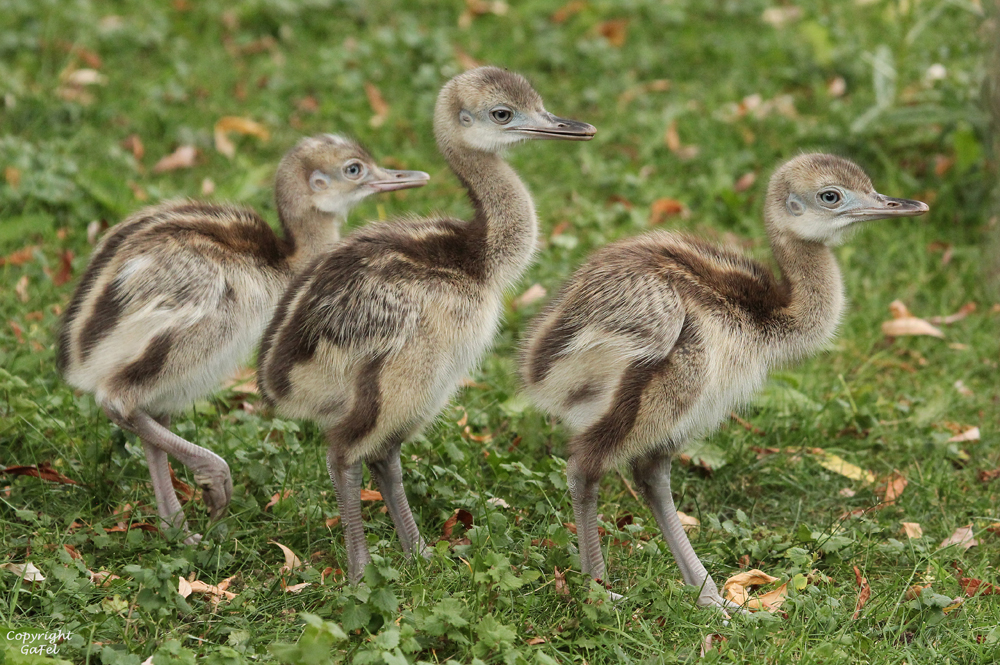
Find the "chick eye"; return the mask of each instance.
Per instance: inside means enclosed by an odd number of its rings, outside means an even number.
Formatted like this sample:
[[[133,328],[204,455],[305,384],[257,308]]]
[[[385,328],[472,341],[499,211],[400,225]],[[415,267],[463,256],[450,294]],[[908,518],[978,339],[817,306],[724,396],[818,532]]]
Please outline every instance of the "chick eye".
[[[490,117],[495,122],[502,125],[509,123],[513,117],[513,112],[509,109],[505,107],[497,107],[490,111]]]
[[[821,203],[831,206],[838,204],[841,200],[841,194],[835,190],[826,190],[819,193],[818,197]]]
[[[344,166],[343,172],[345,176],[352,180],[357,179],[363,175],[365,169],[361,163],[357,161],[353,161]]]
[[[310,175],[309,182],[310,187],[313,191],[317,192],[325,190],[329,187],[331,181],[330,177],[321,171],[317,170]]]

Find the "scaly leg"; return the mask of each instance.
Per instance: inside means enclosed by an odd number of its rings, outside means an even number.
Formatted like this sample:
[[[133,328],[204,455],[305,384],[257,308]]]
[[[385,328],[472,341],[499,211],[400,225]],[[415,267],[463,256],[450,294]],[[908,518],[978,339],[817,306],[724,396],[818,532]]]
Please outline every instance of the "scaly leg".
[[[407,500],[402,481],[402,470],[400,458],[400,445],[391,446],[382,458],[367,461],[369,469],[382,495],[383,500],[393,521],[404,550],[410,557],[415,550],[427,559],[431,554],[420,534]]]
[[[693,549],[677,515],[670,488],[670,475],[671,459],[669,455],[655,455],[633,463],[633,473],[637,487],[650,504],[654,516],[680,569],[685,583],[700,588],[698,606],[714,606],[729,612],[746,612],[740,606],[721,597],[715,584]]]
[[[229,466],[221,457],[210,451],[187,441],[169,430],[142,411],[136,411],[129,420],[144,443],[148,443],[175,458],[193,471],[196,482],[203,492],[203,497],[211,517],[215,519],[223,515],[231,499],[232,489],[232,481]],[[169,475],[167,481],[169,486]]]
[[[188,535],[184,541],[188,545],[197,545],[203,537],[199,534],[192,534],[184,517],[183,509],[178,499],[171,480],[168,458],[167,454],[146,440],[142,440],[143,447],[150,473],[155,497],[157,502],[157,509],[163,523],[162,528],[181,528]],[[169,428],[170,416],[162,416],[155,419],[164,428]]]
[[[365,567],[371,560],[364,534],[364,527],[361,512],[360,492],[362,480],[362,467],[360,461],[348,466],[341,464],[334,444],[328,448],[327,459],[328,472],[335,487],[335,493],[341,516],[348,558],[348,580],[353,584],[357,584],[362,578]]]
[[[597,516],[597,508],[599,480],[580,471],[577,461],[571,456],[567,466],[567,477],[576,523],[580,559],[582,572],[589,575],[594,579],[603,579],[605,572],[605,564],[601,550]]]

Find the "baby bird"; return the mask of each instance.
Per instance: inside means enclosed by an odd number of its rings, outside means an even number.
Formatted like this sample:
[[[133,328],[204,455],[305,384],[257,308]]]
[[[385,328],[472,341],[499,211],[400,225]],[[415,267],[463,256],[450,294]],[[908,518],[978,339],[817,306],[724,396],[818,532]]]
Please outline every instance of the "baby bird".
[[[65,312],[58,341],[57,367],[70,385],[92,393],[110,420],[140,437],[148,463],[159,514],[165,524],[189,531],[169,477],[168,453],[193,471],[212,518],[222,515],[230,500],[232,485],[229,467],[221,457],[169,431],[169,416],[211,392],[250,355],[292,275],[339,239],[339,228],[350,208],[372,193],[422,186],[429,176],[424,172],[383,170],[357,142],[332,134],[304,139],[284,156],[276,172],[275,197],[284,237],[280,237],[251,209],[227,204],[175,201],[142,209],[114,227],[99,244]],[[197,533],[186,540],[191,545],[201,540]]]
[[[760,388],[770,369],[813,353],[834,336],[845,302],[840,272],[831,247],[863,221],[919,215],[929,210],[923,202],[885,197],[875,191],[868,176],[852,161],[826,154],[805,154],[788,161],[773,174],[766,194],[764,222],[781,279],[764,266],[737,253],[683,235],[657,231],[601,247],[579,268],[535,321],[522,346],[521,370],[527,393],[537,407],[558,417],[572,430],[567,471],[577,530],[582,571],[600,580],[605,572],[597,525],[598,484],[602,475],[618,464],[629,463],[639,491],[646,498],[687,583],[701,588],[698,605],[738,609],[723,599],[690,544],[675,511],[669,484],[671,459],[688,441],[713,429]]]
[[[467,190],[474,210],[473,220],[439,219],[406,219],[368,226],[352,234],[295,279],[283,297],[261,342],[259,384],[264,395],[284,416],[314,419],[326,433],[328,470],[334,484],[346,540],[349,581],[357,583],[370,556],[364,536],[360,504],[363,461],[367,463],[408,556],[425,548],[402,487],[400,445],[435,416],[493,339],[502,311],[502,295],[528,267],[536,244],[537,224],[533,202],[527,188],[500,155],[504,149],[527,139],[589,140],[595,133],[593,126],[556,117],[545,111],[540,96],[523,77],[495,67],[481,67],[455,77],[443,87],[436,104],[434,127],[439,150]]]

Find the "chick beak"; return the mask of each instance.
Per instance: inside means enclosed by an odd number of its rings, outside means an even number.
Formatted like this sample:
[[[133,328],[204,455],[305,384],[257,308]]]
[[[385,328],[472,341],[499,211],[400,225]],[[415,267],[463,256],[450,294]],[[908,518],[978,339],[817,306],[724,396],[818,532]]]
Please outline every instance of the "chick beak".
[[[508,130],[522,135],[527,139],[573,140],[578,141],[591,140],[596,132],[596,128],[590,124],[582,122],[555,116],[544,111],[537,118],[535,124],[512,127]]]
[[[430,177],[427,173],[421,171],[399,170],[383,169],[384,177],[378,180],[368,182],[367,185],[378,192],[387,192],[419,187],[421,187],[426,184]]]
[[[889,197],[879,194],[875,194],[875,205],[857,210],[852,211],[851,215],[871,219],[880,219],[919,216],[929,211],[929,206],[925,203],[920,201]]]

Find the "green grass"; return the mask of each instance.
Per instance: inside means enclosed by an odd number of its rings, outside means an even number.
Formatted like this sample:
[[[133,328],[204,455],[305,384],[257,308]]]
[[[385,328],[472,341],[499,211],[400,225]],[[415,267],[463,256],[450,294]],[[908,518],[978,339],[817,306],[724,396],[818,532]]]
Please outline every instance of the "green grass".
[[[30,262],[0,267],[0,466],[49,463],[79,485],[0,475],[0,564],[33,562],[48,579],[32,585],[0,570],[0,626],[72,631],[58,656],[79,663],[193,662],[324,662],[324,657],[359,662],[694,662],[706,634],[727,638],[706,662],[813,663],[991,663],[1000,656],[1000,599],[980,595],[944,612],[962,592],[960,574],[999,584],[1000,536],[984,529],[1000,519],[998,481],[982,482],[977,473],[1000,466],[998,293],[989,280],[998,229],[991,202],[997,174],[984,95],[991,32],[977,1],[798,2],[802,14],[778,29],[761,20],[768,3],[759,1],[591,0],[559,24],[551,19],[564,0],[513,2],[504,15],[484,14],[461,27],[462,2],[394,3],[370,0],[132,3],[102,1],[0,0],[0,256],[36,244]],[[87,223],[117,220],[146,203],[177,196],[199,197],[205,177],[215,182],[214,199],[252,203],[274,221],[269,179],[282,152],[307,133],[353,132],[378,156],[433,174],[428,187],[363,205],[351,223],[406,212],[469,212],[460,187],[435,151],[430,120],[437,89],[461,68],[458,52],[529,75],[551,112],[592,122],[600,131],[590,144],[528,144],[510,155],[535,197],[545,242],[520,291],[537,281],[552,292],[593,247],[646,229],[654,200],[676,198],[691,212],[661,224],[721,240],[738,236],[754,256],[768,256],[759,212],[768,174],[779,161],[806,149],[838,152],[863,163],[881,192],[931,201],[928,217],[871,225],[838,251],[850,300],[840,336],[830,349],[779,374],[745,415],[763,435],[730,423],[697,451],[718,468],[674,465],[677,508],[702,520],[693,545],[719,584],[739,569],[740,559],[783,579],[811,576],[779,612],[731,620],[696,607],[648,511],[613,473],[601,484],[610,580],[628,599],[613,608],[579,576],[561,454],[566,434],[519,398],[512,357],[518,337],[541,303],[510,311],[495,349],[473,378],[486,387],[463,390],[430,430],[404,449],[406,489],[425,537],[435,541],[456,508],[471,512],[475,528],[438,544],[433,560],[408,564],[378,503],[366,504],[369,543],[380,558],[360,590],[322,572],[345,566],[341,527],[325,525],[337,512],[317,430],[260,412],[256,400],[226,391],[174,419],[176,431],[226,457],[236,486],[229,516],[193,548],[141,530],[108,533],[129,503],[133,522],[155,521],[152,491],[138,441],[111,426],[87,395],[75,395],[54,372],[53,330],[76,281],[54,286],[66,249],[77,278],[88,260]],[[809,453],[756,454],[763,448],[826,449],[882,477],[898,469],[909,482],[896,504],[846,521],[842,513],[878,503],[874,488],[829,472]],[[945,315],[974,300],[979,309],[946,330],[947,338],[884,338],[879,327],[897,297],[919,316]],[[270,141],[239,137],[232,161],[213,149],[212,125],[225,115],[247,116],[269,127]],[[215,583],[231,576],[236,599],[217,605],[176,595],[178,575]],[[89,103],[66,92],[62,79],[97,54],[105,83],[86,87]],[[151,165],[183,143],[200,148],[195,168],[153,175]],[[384,125],[373,128],[364,83],[375,83],[391,108]],[[955,528],[972,523],[980,545],[967,550],[937,547]],[[629,21],[620,49],[600,35],[599,24],[616,18]],[[855,621],[855,566],[871,583],[872,597]],[[947,423],[980,427],[982,441],[953,445]],[[282,552],[270,540],[292,547],[307,566],[282,576]],[[698,152],[682,160],[663,139],[672,122],[683,145]],[[737,105],[751,95],[786,102],[741,114]],[[200,502],[188,504],[189,519],[203,532],[210,527]],[[87,570],[119,574],[106,588],[92,585]],[[146,155],[138,162],[122,141],[138,134]],[[906,540],[902,521],[921,523],[925,537]],[[751,187],[738,193],[733,184],[748,171],[758,175]],[[553,569],[565,570],[569,596],[557,592]],[[622,95],[661,78],[669,88]],[[932,584],[918,601],[905,597],[913,584]],[[614,522],[628,513],[635,521],[619,533]],[[929,244],[950,243],[950,262]],[[846,95],[830,93],[837,76],[846,83]],[[289,497],[265,510],[272,495],[288,490]],[[26,303],[13,287],[26,278]],[[282,588],[311,581],[298,595]],[[938,63],[945,78],[928,77]]]

